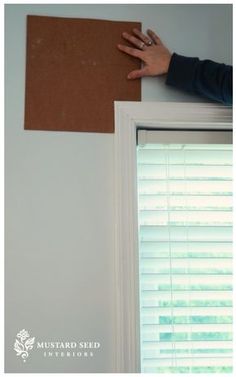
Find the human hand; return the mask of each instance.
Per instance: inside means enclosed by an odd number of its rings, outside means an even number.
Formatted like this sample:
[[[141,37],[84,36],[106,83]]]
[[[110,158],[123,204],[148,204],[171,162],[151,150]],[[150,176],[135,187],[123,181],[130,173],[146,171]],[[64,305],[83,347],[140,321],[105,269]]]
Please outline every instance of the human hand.
[[[131,35],[125,31],[122,35],[124,39],[125,39],[138,48],[133,48],[123,45],[119,44],[117,45],[118,49],[130,55],[138,58],[143,61],[144,65],[141,69],[132,71],[128,75],[128,79],[134,79],[146,76],[157,76],[165,74],[168,72],[170,62],[172,54],[170,52],[163,44],[159,37],[150,29],[147,30],[147,35],[144,34],[137,29],[133,29],[133,34],[135,35]]]

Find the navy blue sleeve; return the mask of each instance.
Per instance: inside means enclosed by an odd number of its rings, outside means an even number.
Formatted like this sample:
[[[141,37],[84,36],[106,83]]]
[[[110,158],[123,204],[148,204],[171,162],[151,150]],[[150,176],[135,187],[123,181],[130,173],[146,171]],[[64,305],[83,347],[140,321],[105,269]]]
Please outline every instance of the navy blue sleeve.
[[[210,60],[200,60],[197,58],[191,58],[182,56],[175,53],[172,56],[167,76],[166,84],[174,86],[182,90],[185,90],[194,93],[196,93],[227,105],[232,105],[232,66],[216,63]]]

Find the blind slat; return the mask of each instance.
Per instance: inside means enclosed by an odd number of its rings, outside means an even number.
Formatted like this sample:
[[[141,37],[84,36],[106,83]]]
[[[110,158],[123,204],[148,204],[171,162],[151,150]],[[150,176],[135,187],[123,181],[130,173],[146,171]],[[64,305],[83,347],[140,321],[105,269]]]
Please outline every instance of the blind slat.
[[[232,318],[232,311],[231,307],[220,307],[222,306],[214,307],[205,307],[207,306],[199,307],[195,307],[194,309],[194,313],[192,307],[168,307],[154,307],[152,306],[148,307],[144,307],[142,306],[141,316],[142,318],[146,318],[146,316],[150,316],[154,317],[159,320],[159,316],[167,316],[165,317],[174,316],[186,316],[190,317],[193,315],[201,317],[201,316],[216,315],[219,317],[224,316],[231,316]]]
[[[190,363],[192,367],[193,366],[211,366],[209,365],[218,366],[232,366],[232,357],[212,357],[214,358],[206,357],[197,358],[191,357],[193,358],[177,358],[175,362],[175,366],[189,366]],[[159,358],[154,360],[150,360],[144,359],[144,365],[149,366],[154,366],[158,364],[160,366],[169,366],[171,362],[172,358]]]

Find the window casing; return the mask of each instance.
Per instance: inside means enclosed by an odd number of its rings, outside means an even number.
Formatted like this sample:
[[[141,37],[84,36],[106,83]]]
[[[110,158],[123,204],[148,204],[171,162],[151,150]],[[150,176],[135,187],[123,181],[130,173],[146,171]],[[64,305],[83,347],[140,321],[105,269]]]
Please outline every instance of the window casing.
[[[114,372],[127,373],[141,371],[140,347],[139,284],[139,254],[138,219],[137,160],[136,141],[137,129],[142,128],[178,131],[180,127],[184,130],[232,130],[232,109],[221,105],[192,103],[177,103],[115,102],[114,163],[114,180],[115,184],[114,199],[115,221],[114,246],[115,250],[114,259],[114,306],[115,332],[113,348],[114,352]]]

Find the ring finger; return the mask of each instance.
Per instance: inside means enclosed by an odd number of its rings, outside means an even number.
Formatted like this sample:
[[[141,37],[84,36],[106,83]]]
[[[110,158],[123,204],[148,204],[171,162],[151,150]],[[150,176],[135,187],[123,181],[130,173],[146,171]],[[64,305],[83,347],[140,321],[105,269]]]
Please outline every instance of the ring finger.
[[[125,39],[137,47],[142,50],[145,50],[146,46],[147,47],[144,41],[137,38],[133,36],[126,32],[125,32],[123,33],[122,34],[123,38]]]
[[[153,43],[151,39],[151,38],[148,37],[139,30],[135,28],[134,30],[133,28],[133,33],[137,36],[148,46],[149,46]]]

